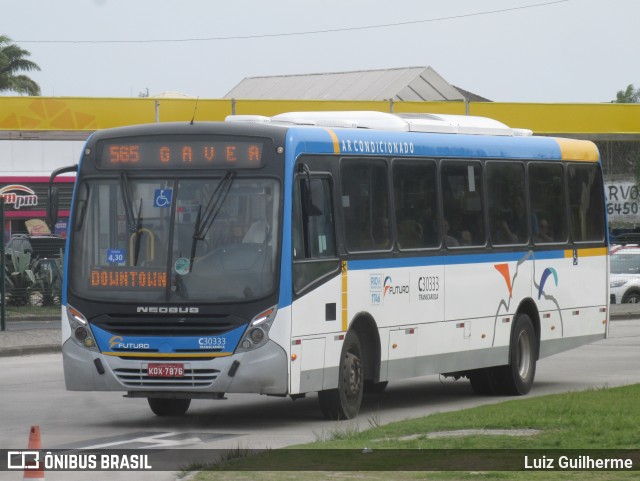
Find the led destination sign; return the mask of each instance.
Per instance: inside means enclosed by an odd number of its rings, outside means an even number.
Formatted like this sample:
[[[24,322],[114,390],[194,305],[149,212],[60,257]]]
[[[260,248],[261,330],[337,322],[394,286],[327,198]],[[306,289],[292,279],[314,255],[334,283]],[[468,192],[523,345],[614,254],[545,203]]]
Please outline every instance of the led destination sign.
[[[155,136],[153,137],[118,139],[100,142],[98,146],[98,167],[110,169],[133,168],[165,168],[169,169],[216,168],[261,168],[264,143],[260,141],[241,140],[237,141],[214,141],[209,138],[200,137],[170,138]]]
[[[90,287],[94,289],[128,289],[152,290],[159,289],[164,290],[167,285],[167,276],[165,270],[144,268],[110,267],[92,267],[90,274]]]

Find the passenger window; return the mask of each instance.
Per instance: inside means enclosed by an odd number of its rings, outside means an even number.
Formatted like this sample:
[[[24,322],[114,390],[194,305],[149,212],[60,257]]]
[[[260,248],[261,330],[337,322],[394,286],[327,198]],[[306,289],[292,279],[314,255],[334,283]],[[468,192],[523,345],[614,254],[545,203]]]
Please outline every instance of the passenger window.
[[[296,181],[294,189],[294,196],[292,222],[293,276],[294,290],[299,292],[317,280],[337,270],[339,266],[339,261],[336,254],[333,206],[330,179],[326,178],[311,178],[302,175]]]
[[[444,242],[447,247],[474,246],[480,246],[485,244],[485,230],[483,218],[482,183],[481,165],[475,162],[443,162],[441,170],[443,197],[443,208],[444,216],[442,230],[444,238]]]
[[[526,212],[525,179],[524,164],[517,162],[488,162],[486,168],[488,195],[489,229],[492,244],[496,245],[519,244],[527,244],[529,236],[529,227],[528,217]]]
[[[531,229],[534,243],[538,244],[567,242],[566,208],[563,166],[559,164],[551,164],[531,163],[528,170],[529,174],[529,186],[531,217]]]
[[[604,198],[600,172],[597,164],[571,164],[568,168],[569,201],[572,239],[576,242],[602,241],[604,237]]]
[[[341,166],[342,188],[342,206],[344,218],[344,226],[346,246],[349,252],[360,251],[390,250],[392,243],[389,221],[389,195],[386,163],[382,160],[344,159]]]
[[[434,161],[398,160],[393,163],[393,181],[396,217],[396,235],[399,249],[411,249],[437,247],[440,243],[439,239],[437,190],[436,185],[437,180],[436,165]]]

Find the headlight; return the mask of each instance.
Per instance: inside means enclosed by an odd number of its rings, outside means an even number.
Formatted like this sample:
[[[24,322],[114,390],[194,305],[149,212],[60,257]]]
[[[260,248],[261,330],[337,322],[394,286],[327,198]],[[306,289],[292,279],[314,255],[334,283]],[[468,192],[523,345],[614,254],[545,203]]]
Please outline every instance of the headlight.
[[[610,288],[617,288],[622,286],[628,282],[627,280],[613,280],[615,281],[610,281]]]
[[[242,352],[256,349],[266,344],[269,339],[268,333],[276,316],[277,310],[277,306],[273,306],[257,315],[253,318],[241,340],[237,349],[237,352]]]
[[[72,331],[71,339],[78,345],[89,350],[98,351],[97,345],[85,316],[79,311],[71,306],[67,305],[66,309],[67,313],[67,317]]]

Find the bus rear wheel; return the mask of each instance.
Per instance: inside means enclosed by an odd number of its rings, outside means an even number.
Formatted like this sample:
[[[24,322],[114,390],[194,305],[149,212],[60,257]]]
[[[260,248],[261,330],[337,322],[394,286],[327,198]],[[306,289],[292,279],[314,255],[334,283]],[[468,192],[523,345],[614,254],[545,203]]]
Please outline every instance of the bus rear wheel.
[[[498,388],[501,393],[507,395],[524,395],[529,392],[533,384],[536,370],[537,342],[533,324],[529,316],[525,314],[519,314],[515,320],[511,338],[509,357],[509,365],[497,368],[496,375]]]
[[[152,412],[158,416],[164,417],[171,416],[183,416],[187,411],[191,403],[191,399],[154,398],[148,398],[148,402]]]
[[[326,419],[340,420],[351,419],[357,416],[361,405],[364,388],[364,376],[362,346],[356,333],[349,331],[345,337],[342,349],[339,370],[338,389],[322,390],[318,394],[321,410]]]

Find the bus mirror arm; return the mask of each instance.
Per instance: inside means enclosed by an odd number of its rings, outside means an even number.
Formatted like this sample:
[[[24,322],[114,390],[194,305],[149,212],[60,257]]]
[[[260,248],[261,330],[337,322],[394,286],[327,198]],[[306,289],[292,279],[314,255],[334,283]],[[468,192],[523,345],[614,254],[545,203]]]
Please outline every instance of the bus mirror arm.
[[[54,181],[56,177],[65,173],[73,172],[77,173],[78,169],[78,164],[75,165],[59,168],[53,171],[50,176],[49,180],[47,198],[47,203],[46,222],[51,232],[55,232],[55,226],[57,222],[59,209],[59,190],[53,186]]]
[[[133,203],[131,199],[131,194],[130,187],[127,174],[124,172],[120,172],[120,185],[123,201],[126,219],[129,232],[133,233],[139,231],[139,224],[140,220],[134,215],[133,207]]]

